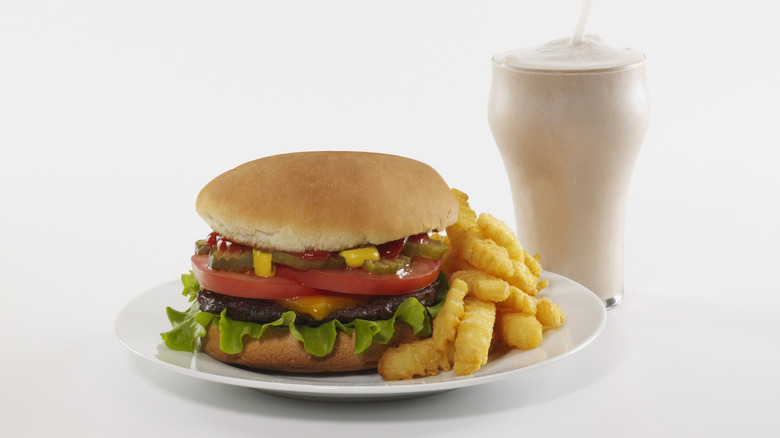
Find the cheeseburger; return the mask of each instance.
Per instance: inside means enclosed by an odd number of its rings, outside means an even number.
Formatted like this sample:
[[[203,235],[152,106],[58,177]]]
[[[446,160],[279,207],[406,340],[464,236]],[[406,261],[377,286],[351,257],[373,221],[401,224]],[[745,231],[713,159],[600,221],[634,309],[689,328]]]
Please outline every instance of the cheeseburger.
[[[375,368],[385,349],[431,334],[431,322],[442,305],[448,290],[447,280],[438,269],[447,246],[428,236],[456,222],[459,205],[442,177],[430,166],[408,158],[376,153],[322,151],[276,155],[245,163],[215,178],[202,189],[196,200],[196,210],[213,231],[204,239],[196,241],[190,274],[181,275],[185,294],[193,304],[184,312],[166,309],[173,328],[161,336],[170,349],[194,350],[199,343],[206,353],[219,361],[257,369],[307,373],[352,371]]]

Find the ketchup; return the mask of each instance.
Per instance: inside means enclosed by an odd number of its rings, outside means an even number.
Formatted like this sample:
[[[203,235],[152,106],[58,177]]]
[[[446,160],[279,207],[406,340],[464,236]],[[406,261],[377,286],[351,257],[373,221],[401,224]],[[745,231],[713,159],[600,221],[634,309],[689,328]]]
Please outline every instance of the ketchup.
[[[394,259],[400,254],[404,247],[407,238],[404,238],[393,241],[387,242],[383,244],[376,246],[381,258],[390,259]]]
[[[205,244],[205,246],[210,248],[216,245],[218,250],[223,251],[235,252],[236,251],[244,251],[251,250],[251,247],[234,242],[227,239],[220,235],[216,232],[211,232],[207,237]]]

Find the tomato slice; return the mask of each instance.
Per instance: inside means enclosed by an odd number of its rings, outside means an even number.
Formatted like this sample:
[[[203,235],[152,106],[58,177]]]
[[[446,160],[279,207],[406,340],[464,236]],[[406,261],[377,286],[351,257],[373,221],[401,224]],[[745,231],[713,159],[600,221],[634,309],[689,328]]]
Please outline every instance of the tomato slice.
[[[208,268],[208,255],[194,255],[191,259],[193,274],[202,287],[208,290],[225,295],[247,298],[262,299],[286,299],[304,296],[321,295],[323,291],[280,276],[268,277],[258,277],[252,274],[212,270]]]
[[[349,294],[382,295],[393,295],[411,292],[422,288],[433,282],[438,276],[440,260],[433,260],[420,257],[414,257],[410,265],[399,273],[395,274],[373,274],[361,269],[317,269],[299,270],[283,265],[276,265],[276,276],[290,279],[313,288]]]

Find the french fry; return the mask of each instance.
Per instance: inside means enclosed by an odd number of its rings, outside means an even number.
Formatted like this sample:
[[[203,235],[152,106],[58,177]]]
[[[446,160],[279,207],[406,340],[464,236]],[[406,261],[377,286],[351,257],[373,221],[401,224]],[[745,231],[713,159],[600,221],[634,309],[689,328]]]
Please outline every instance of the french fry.
[[[454,362],[454,355],[455,349],[454,344],[455,343],[451,342],[447,344],[447,351],[441,354],[439,363],[439,367],[441,371],[450,371]]]
[[[506,300],[509,296],[509,291],[510,285],[505,281],[490,274],[474,269],[458,271],[452,274],[451,278],[464,281],[468,286],[469,293],[474,296],[484,301],[500,302]]]
[[[547,296],[537,302],[537,308],[536,317],[544,329],[556,328],[561,326],[565,321],[565,316],[560,306],[554,303]]]
[[[424,377],[438,374],[442,357],[441,353],[433,347],[433,338],[427,338],[424,340],[402,344],[397,347],[389,349],[382,355],[377,368],[379,374],[386,380],[407,380],[416,377]]]
[[[463,242],[467,235],[478,232],[478,226],[476,221],[477,217],[476,213],[472,210],[468,202],[468,195],[455,189],[451,190],[459,205],[458,218],[455,223],[446,228],[447,234],[453,246],[457,248],[461,247]]]
[[[451,281],[451,275],[455,272],[462,270],[476,269],[460,256],[451,246],[442,259],[440,270],[446,274]]]
[[[542,275],[542,269],[539,260],[540,256],[538,255],[531,256],[526,252],[524,256],[523,262],[529,269],[532,275],[538,278]]]
[[[457,189],[451,189],[451,190],[459,205],[459,213],[458,220],[462,221],[476,225],[477,216],[473,209],[472,210],[468,202],[469,196],[465,193]]]
[[[541,323],[532,315],[521,313],[510,313],[502,315],[500,325],[500,334],[503,341],[509,345],[524,350],[529,350],[537,347],[541,345],[543,338],[543,328]]]
[[[511,276],[502,276],[509,284],[518,288],[529,295],[534,296],[537,294],[537,288],[538,278],[534,276],[526,265],[522,261],[512,260],[513,270]]]
[[[481,213],[477,219],[477,223],[483,235],[491,239],[501,246],[507,249],[509,257],[514,260],[524,261],[526,254],[518,241],[514,232],[508,227],[506,223],[487,213]]]
[[[464,304],[465,310],[464,317],[459,326],[457,336],[454,343],[455,347],[453,368],[453,372],[457,375],[471,374],[487,363],[493,328],[495,322],[496,308],[494,303],[482,301],[471,297],[467,297]]]
[[[505,279],[513,277],[515,270],[513,262],[509,257],[507,250],[489,239],[479,237],[476,233],[468,233],[462,242],[461,254],[465,260],[475,267],[480,270]]]
[[[516,312],[523,313],[528,315],[535,316],[537,312],[537,300],[531,296],[514,286],[510,286],[508,298],[497,305],[503,309],[507,309],[511,312]]]
[[[439,352],[446,353],[449,343],[453,342],[457,334],[458,326],[464,315],[464,298],[468,291],[467,285],[463,280],[455,279],[452,283],[444,305],[433,322],[433,328],[432,335],[434,346]]]

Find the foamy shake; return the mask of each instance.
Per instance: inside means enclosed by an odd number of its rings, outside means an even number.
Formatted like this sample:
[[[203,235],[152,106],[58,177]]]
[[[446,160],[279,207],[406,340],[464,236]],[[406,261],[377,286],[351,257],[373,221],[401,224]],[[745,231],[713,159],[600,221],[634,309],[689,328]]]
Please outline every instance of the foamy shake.
[[[530,253],[540,253],[544,268],[571,278],[589,288],[610,307],[616,305],[623,297],[623,255],[626,203],[633,167],[648,127],[650,106],[645,74],[645,57],[640,51],[612,47],[596,36],[588,35],[575,44],[568,38],[552,41],[542,46],[505,52],[493,57],[493,77],[488,108],[489,124],[504,161],[514,200],[518,237]]]

